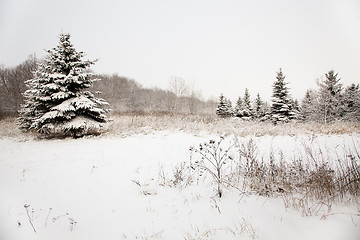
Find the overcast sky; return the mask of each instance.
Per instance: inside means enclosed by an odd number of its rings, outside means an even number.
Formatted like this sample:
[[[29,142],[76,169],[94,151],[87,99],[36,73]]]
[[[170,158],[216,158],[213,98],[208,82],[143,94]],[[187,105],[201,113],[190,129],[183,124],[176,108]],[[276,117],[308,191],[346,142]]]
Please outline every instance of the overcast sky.
[[[78,51],[83,51],[87,53],[86,59],[100,59],[92,69],[98,73],[114,73],[134,79],[145,87],[159,87],[165,89],[172,77],[180,77],[189,82],[194,82],[205,98],[216,97],[221,93],[235,101],[238,96],[243,96],[246,86],[254,99],[258,91],[264,100],[271,100],[272,84],[280,67],[282,68],[292,95],[300,100],[308,88],[316,88],[316,80],[332,69],[338,72],[344,85],[360,82],[360,0],[354,0],[250,0],[127,0],[86,0],[82,1],[74,0],[51,1],[47,0],[0,0],[0,65],[13,66],[25,60],[30,54],[35,53],[38,58],[45,55],[44,49],[51,49],[57,45],[59,32],[69,32],[72,37],[72,42]]]

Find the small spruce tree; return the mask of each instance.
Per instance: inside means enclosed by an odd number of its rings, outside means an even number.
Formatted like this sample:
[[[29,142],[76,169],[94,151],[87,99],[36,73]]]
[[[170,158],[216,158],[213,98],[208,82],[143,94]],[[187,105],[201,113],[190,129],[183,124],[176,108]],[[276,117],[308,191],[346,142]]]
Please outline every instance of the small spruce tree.
[[[342,114],[343,110],[342,100],[342,85],[340,82],[341,78],[338,78],[338,73],[336,73],[332,70],[325,74],[325,79],[318,82],[319,90],[319,112],[322,113],[322,119],[325,124],[332,121],[340,118]]]
[[[303,99],[301,103],[299,118],[305,121],[316,121],[317,116],[316,103],[317,105],[316,96],[317,96],[316,92],[315,92],[311,90],[307,90]]]
[[[242,117],[243,115],[244,106],[243,105],[243,101],[241,97],[239,96],[236,102],[236,103],[234,111],[234,115],[237,117]]]
[[[291,99],[289,94],[289,90],[285,81],[285,77],[282,72],[282,71],[281,67],[278,73],[277,72],[276,80],[273,85],[273,90],[271,112],[271,117],[272,121],[276,124],[278,122],[287,122],[292,119],[293,119],[295,114],[294,113],[292,109]]]
[[[100,79],[94,79],[92,74],[88,71],[86,71],[89,66],[95,63],[95,61],[82,61],[84,53],[76,51],[70,41],[70,35],[66,33],[59,34],[59,43],[57,47],[47,51],[48,55],[44,59],[43,63],[39,64],[34,74],[34,78],[25,82],[28,88],[24,94],[25,102],[22,106],[18,120],[20,128],[27,130],[35,130],[39,132],[54,135],[61,133],[75,137],[79,137],[94,132],[99,132],[105,122],[107,122],[106,110],[102,107],[108,103],[105,100],[95,97],[95,94],[88,90],[94,81],[98,81]]]
[[[218,106],[216,110],[216,114],[220,117],[229,117],[233,115],[232,105],[230,100],[228,100],[222,93],[219,98],[219,101]]]
[[[264,105],[263,101],[262,101],[259,93],[258,93],[254,103],[254,107],[255,115],[256,118],[260,118],[264,116],[265,114],[263,106]]]
[[[344,108],[347,120],[355,120],[360,121],[360,88],[359,84],[356,85],[353,83],[345,89],[344,98]]]
[[[226,104],[227,108],[228,117],[230,117],[234,115],[234,109],[233,111],[232,103],[230,99],[227,99],[227,106]]]
[[[244,109],[243,113],[244,112],[243,116],[246,117],[251,117],[253,116],[253,112],[251,104],[250,94],[247,88],[245,88],[244,96],[243,101]]]

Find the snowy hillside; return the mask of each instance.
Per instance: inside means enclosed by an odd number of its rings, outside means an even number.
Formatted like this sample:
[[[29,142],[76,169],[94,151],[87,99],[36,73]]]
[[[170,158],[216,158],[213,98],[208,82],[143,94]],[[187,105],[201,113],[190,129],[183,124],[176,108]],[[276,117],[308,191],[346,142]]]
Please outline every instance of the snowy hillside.
[[[308,216],[304,216],[304,208],[286,205],[288,200],[280,196],[262,196],[252,193],[241,194],[238,190],[230,187],[225,189],[223,198],[216,196],[215,185],[210,177],[198,177],[188,186],[176,186],[167,184],[171,179],[177,166],[183,162],[188,163],[190,158],[189,148],[217,136],[211,136],[204,134],[197,136],[179,131],[158,131],[151,134],[137,134],[123,138],[115,136],[105,136],[93,138],[54,140],[32,140],[22,141],[18,138],[7,137],[0,140],[0,239],[8,240],[55,239],[85,239],[89,240],[108,239],[295,239],[324,239],[329,240],[346,239],[351,240],[360,235],[360,219],[358,205],[351,203],[332,204],[330,209],[324,206],[308,212]],[[277,155],[281,149],[286,159],[292,159],[297,154],[302,154],[304,144],[312,140],[317,149],[322,149],[329,157],[344,154],[344,148],[359,140],[359,135],[300,135],[295,137],[285,136],[265,136],[252,138],[258,147],[259,156],[267,156],[271,148]]]

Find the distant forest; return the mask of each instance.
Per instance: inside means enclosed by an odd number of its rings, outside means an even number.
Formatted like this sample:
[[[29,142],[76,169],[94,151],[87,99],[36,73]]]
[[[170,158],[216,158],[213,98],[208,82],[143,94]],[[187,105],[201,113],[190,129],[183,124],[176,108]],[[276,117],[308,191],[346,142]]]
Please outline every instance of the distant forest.
[[[215,101],[201,99],[201,95],[191,84],[187,84],[182,78],[173,78],[169,80],[169,86],[167,90],[156,88],[144,88],[139,83],[132,79],[115,74],[111,75],[103,74],[94,74],[94,78],[100,80],[94,83],[93,90],[99,92],[99,97],[103,98],[109,103],[113,114],[120,113],[142,114],[167,113],[198,114],[215,114],[216,105]],[[37,66],[38,59],[31,55],[27,60],[14,67],[8,67],[0,66],[0,118],[8,116],[16,116],[23,102],[23,94],[26,89],[25,81],[33,78],[33,72]]]
[[[114,74],[115,75],[95,75],[95,77],[102,80],[94,83],[93,89],[100,91],[100,97],[104,98],[110,105],[112,112],[119,113],[162,113],[173,113],[196,114],[214,114],[217,103],[209,100],[207,101],[201,100],[200,94],[190,85],[186,84],[184,80],[180,78],[174,78],[169,81],[169,86],[168,90],[165,90],[157,88],[144,88],[134,80]]]

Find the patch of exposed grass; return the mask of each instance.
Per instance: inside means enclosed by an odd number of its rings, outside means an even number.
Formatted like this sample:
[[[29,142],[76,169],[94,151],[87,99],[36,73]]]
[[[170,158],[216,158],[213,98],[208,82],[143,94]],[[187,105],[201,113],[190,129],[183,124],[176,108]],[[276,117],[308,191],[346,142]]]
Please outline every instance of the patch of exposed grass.
[[[166,130],[181,131],[192,134],[197,135],[204,133],[215,135],[221,135],[225,136],[234,135],[241,137],[250,136],[260,136],[269,135],[273,136],[284,135],[288,135],[293,136],[301,134],[322,134],[335,135],[360,133],[360,123],[352,122],[336,122],[328,124],[323,124],[312,122],[293,122],[274,125],[270,122],[247,121],[237,118],[219,118],[215,115],[197,115],[175,114],[114,114],[109,118],[111,119],[104,129],[104,133],[123,137],[135,134],[146,134]],[[0,137],[13,137],[20,136],[25,137],[30,137],[32,133],[24,133],[19,130],[15,122],[16,118],[11,117],[0,120]]]
[[[248,136],[260,136],[269,135],[273,136],[282,135],[315,134],[327,134],[338,135],[345,134],[360,133],[360,124],[352,122],[336,122],[328,124],[323,124],[311,122],[293,122],[274,125],[270,122],[247,121],[237,118],[219,118],[215,115],[183,115],[179,114],[171,115],[167,114],[157,115],[134,115],[129,114],[125,115],[113,115],[107,131],[111,134],[118,135],[125,135],[135,133],[147,133],[162,130],[178,130],[197,135],[197,134],[206,133],[221,135],[225,136],[234,135],[241,137]]]

